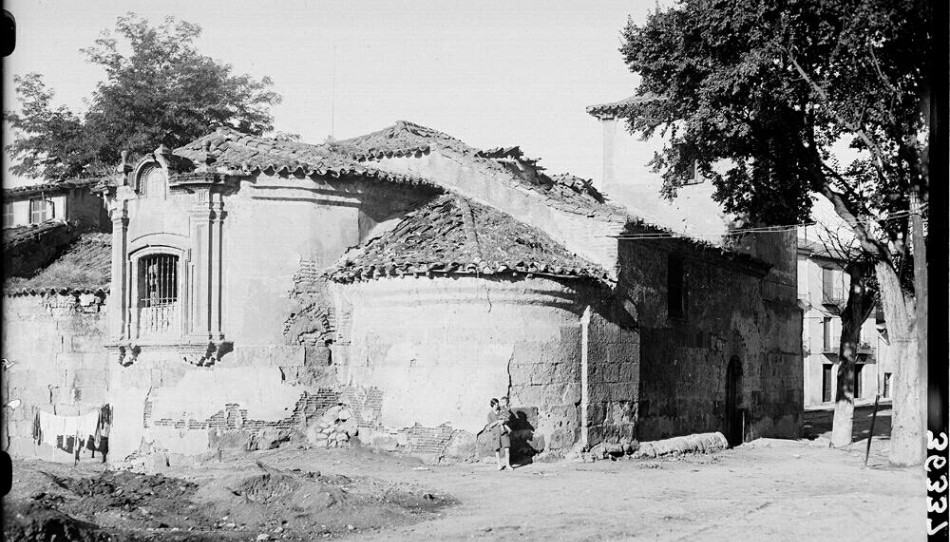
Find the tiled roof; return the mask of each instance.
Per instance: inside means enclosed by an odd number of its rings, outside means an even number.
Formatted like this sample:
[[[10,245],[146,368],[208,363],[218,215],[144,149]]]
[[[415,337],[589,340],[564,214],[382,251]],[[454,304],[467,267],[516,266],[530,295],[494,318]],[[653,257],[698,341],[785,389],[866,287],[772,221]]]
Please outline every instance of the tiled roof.
[[[651,93],[643,95],[635,95],[618,101],[607,103],[592,105],[586,108],[587,113],[598,118],[605,119],[615,118],[621,116],[628,107],[635,104],[644,103],[661,99],[660,97]]]
[[[546,234],[519,221],[504,213],[453,194],[446,194],[422,208],[409,214],[392,230],[358,248],[327,273],[332,280],[343,283],[384,276],[443,274],[493,275],[498,274],[529,274],[549,277],[606,281],[607,274],[603,269],[569,252]]]
[[[362,161],[398,156],[409,156],[421,154],[429,151],[434,146],[442,148],[448,148],[461,152],[468,153],[477,151],[463,142],[442,132],[407,121],[398,121],[393,125],[372,133],[332,143],[328,146],[339,152],[343,152],[356,159]]]
[[[409,156],[419,157],[435,149],[450,155],[474,168],[491,170],[499,174],[499,182],[507,181],[524,189],[539,193],[547,199],[549,204],[562,210],[621,225],[627,221],[627,213],[620,207],[607,203],[604,198],[589,182],[569,174],[549,175],[543,172],[544,168],[537,165],[538,160],[526,158],[519,146],[499,147],[486,150],[478,150],[457,139],[438,131],[406,121],[399,121],[394,125],[371,134],[334,143],[330,147],[347,153],[363,162],[378,160],[383,158]],[[429,179],[433,184],[439,184],[439,179]]]
[[[36,240],[40,237],[57,230],[71,230],[73,226],[65,222],[51,219],[40,223],[20,226],[2,229],[2,242],[4,250],[10,250],[25,242]]]
[[[283,141],[270,138],[248,135],[224,127],[175,150],[175,155],[187,158],[198,164],[210,163],[214,166],[251,173],[259,171],[272,171],[276,173],[301,173],[307,175],[324,175],[335,177],[350,175],[412,185],[430,185],[427,181],[409,176],[387,172],[360,163],[345,153],[326,145],[314,145],[292,141]]]
[[[537,164],[537,160],[526,158],[518,146],[498,147],[482,151],[442,132],[407,121],[399,121],[391,126],[363,136],[321,145],[315,145],[248,135],[224,128],[175,150],[175,154],[200,164],[210,162],[215,166],[248,172],[263,171],[329,175],[334,176],[355,175],[393,182],[442,189],[439,178],[424,179],[384,170],[384,164],[374,167],[374,161],[395,157],[421,157],[435,150],[449,155],[473,168],[486,169],[496,173],[497,180],[542,195],[551,207],[607,224],[621,226],[632,223],[654,231],[671,232],[669,228],[646,224],[621,206],[611,203],[593,187],[590,181],[568,174],[548,175]],[[589,108],[614,107],[659,98],[649,95]],[[708,243],[687,239],[704,247]]]
[[[88,178],[73,179],[16,187],[7,189],[3,189],[3,197],[8,200],[42,193],[49,194],[53,194],[65,192],[76,188],[89,186],[90,187],[101,181],[102,177],[92,177]]]
[[[3,289],[4,295],[36,295],[99,294],[108,293],[111,274],[112,234],[97,232],[83,234],[66,246],[56,258],[28,278],[18,277],[10,277],[4,282]]]

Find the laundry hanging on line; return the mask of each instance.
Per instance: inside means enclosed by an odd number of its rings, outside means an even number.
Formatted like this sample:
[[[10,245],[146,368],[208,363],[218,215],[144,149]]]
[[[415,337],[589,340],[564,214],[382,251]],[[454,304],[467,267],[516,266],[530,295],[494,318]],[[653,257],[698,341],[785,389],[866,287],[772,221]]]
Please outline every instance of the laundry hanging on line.
[[[74,416],[56,415],[38,409],[34,421],[34,432],[33,436],[37,444],[45,444],[71,453],[78,452],[77,448],[85,447],[94,452],[100,445],[102,436],[107,437],[111,423],[111,409],[106,405],[100,409],[82,415]],[[106,419],[103,420],[103,413],[107,414]],[[108,424],[104,430],[103,421]]]

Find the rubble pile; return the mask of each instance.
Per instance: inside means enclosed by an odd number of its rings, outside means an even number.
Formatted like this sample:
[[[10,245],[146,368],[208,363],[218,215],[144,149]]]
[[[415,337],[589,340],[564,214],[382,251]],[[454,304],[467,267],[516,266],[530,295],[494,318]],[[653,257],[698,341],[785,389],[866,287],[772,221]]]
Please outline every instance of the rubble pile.
[[[352,439],[358,435],[358,424],[351,409],[343,403],[330,408],[324,413],[319,422],[309,427],[307,431],[308,442],[315,447],[347,447]]]

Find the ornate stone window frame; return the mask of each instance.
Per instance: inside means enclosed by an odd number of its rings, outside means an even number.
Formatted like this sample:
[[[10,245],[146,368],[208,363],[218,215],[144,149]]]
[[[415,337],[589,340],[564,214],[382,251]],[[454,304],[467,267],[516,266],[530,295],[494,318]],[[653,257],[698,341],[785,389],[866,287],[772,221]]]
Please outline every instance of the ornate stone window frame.
[[[147,245],[129,252],[128,272],[126,278],[129,295],[125,309],[127,313],[126,322],[127,327],[125,336],[139,344],[146,344],[152,342],[164,342],[179,343],[187,337],[191,322],[189,317],[190,313],[191,299],[189,293],[189,275],[190,251],[181,247],[167,244]],[[171,329],[166,334],[150,334],[142,330],[140,318],[141,312],[140,302],[142,294],[140,290],[140,279],[143,260],[150,257],[164,255],[175,257],[177,290],[177,300]]]

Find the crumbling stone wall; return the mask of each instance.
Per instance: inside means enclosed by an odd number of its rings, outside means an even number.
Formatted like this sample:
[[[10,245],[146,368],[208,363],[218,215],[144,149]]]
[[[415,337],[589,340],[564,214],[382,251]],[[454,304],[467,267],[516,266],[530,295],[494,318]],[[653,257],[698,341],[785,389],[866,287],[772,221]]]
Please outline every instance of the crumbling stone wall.
[[[36,445],[33,440],[33,423],[37,410],[68,416],[87,414],[109,402],[108,383],[109,363],[102,343],[107,334],[106,295],[67,293],[60,294],[4,296],[3,302],[2,351],[3,362],[2,375],[3,405],[19,400],[16,408],[4,407],[2,447],[14,456],[40,457],[51,460],[73,460],[71,455],[44,445]]]

